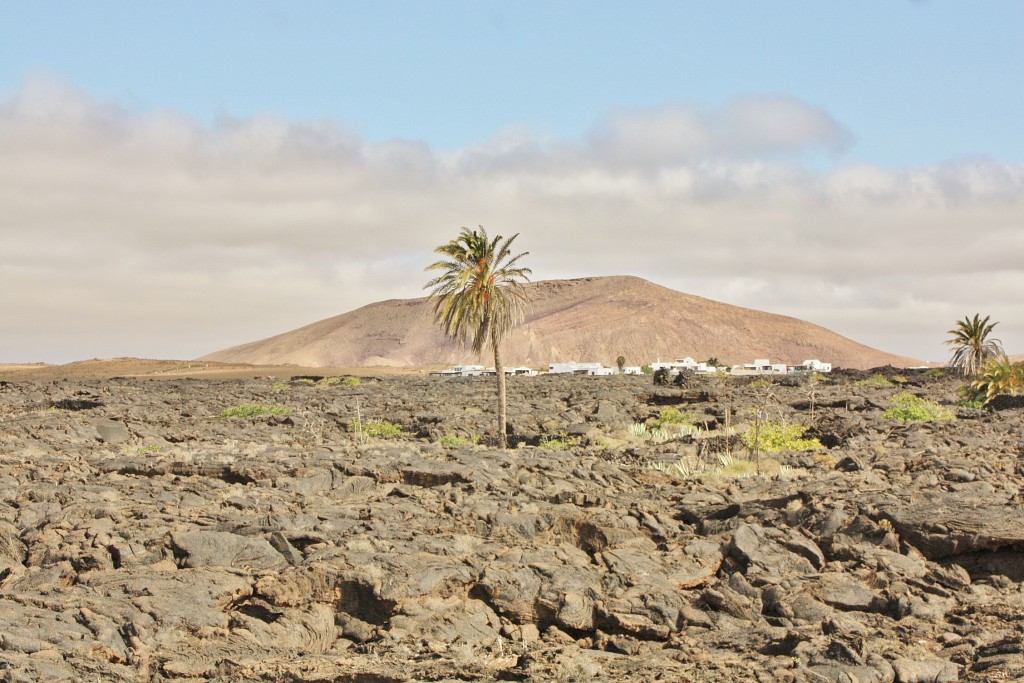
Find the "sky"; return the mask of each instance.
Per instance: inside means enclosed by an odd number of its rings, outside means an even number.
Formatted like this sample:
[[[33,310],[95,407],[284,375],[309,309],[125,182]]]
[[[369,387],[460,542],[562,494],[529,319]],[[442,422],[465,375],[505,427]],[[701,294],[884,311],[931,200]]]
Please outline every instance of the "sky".
[[[967,315],[990,315],[1007,352],[1024,354],[1024,3],[1015,0],[968,3],[938,0],[668,2],[288,1],[71,2],[0,0],[0,364],[122,357],[187,359],[284,332],[385,299],[422,297],[434,248],[476,225],[515,239],[535,280],[632,274],[685,293],[803,319],[878,349],[927,361],[948,360],[947,331]]]

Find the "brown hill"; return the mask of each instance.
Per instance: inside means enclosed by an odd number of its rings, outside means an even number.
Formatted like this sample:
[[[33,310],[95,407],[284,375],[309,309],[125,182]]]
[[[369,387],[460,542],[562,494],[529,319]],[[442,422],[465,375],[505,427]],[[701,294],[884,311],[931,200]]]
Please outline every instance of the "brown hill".
[[[597,361],[612,366],[620,354],[632,365],[689,356],[700,361],[714,356],[724,363],[743,363],[759,357],[794,364],[817,358],[838,367],[859,368],[920,365],[920,361],[879,351],[838,335],[822,327],[792,318],[721,303],[671,290],[636,277],[618,276],[535,282],[528,285],[529,305],[524,323],[511,332],[502,348],[505,364],[544,367],[551,361]],[[431,307],[425,298],[383,301],[279,335],[212,353],[200,360],[268,365],[291,364],[307,366],[361,367],[366,366],[440,366],[479,360],[472,352],[461,349],[443,335],[433,323]]]

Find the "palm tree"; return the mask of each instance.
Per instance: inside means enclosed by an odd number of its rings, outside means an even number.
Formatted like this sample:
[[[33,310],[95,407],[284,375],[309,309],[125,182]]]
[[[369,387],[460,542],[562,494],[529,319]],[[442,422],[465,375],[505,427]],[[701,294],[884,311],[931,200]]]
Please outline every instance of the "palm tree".
[[[462,228],[459,237],[433,250],[445,258],[428,266],[426,270],[440,270],[441,274],[427,283],[424,289],[432,289],[428,299],[433,301],[434,318],[446,334],[464,345],[469,342],[473,351],[480,354],[487,345],[493,350],[498,386],[498,431],[501,448],[507,448],[507,408],[505,375],[500,352],[501,340],[508,331],[522,320],[526,295],[522,284],[529,281],[530,269],[517,265],[518,260],[529,252],[512,255],[511,246],[518,234],[504,240],[500,234],[491,241],[482,226],[475,230]]]
[[[949,365],[954,368],[959,368],[965,377],[977,375],[987,361],[1005,355],[1000,340],[988,338],[997,323],[989,323],[990,316],[981,317],[976,313],[973,319],[965,316],[964,320],[957,322],[956,327],[947,332],[953,336],[944,343],[953,348],[953,355]]]

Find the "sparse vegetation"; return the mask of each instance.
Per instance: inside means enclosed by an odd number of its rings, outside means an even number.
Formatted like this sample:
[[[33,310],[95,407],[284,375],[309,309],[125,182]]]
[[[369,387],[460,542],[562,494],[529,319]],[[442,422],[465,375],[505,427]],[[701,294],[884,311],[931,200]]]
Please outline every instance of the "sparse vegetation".
[[[641,366],[641,372],[645,375],[653,375],[654,371],[650,364],[645,364]]]
[[[402,429],[401,425],[385,420],[369,420],[365,421],[358,419],[348,424],[348,432],[375,438],[388,438],[398,436],[402,434]]]
[[[816,438],[802,438],[808,427],[799,424],[787,425],[780,422],[768,421],[762,421],[756,430],[753,425],[740,436],[744,444],[752,453],[757,452],[806,451],[824,449],[823,444]]]
[[[550,437],[542,440],[538,443],[538,447],[547,450],[565,450],[569,448],[577,446],[579,442],[578,438],[563,435],[558,437]]]
[[[624,355],[619,355],[616,360],[616,364],[619,372],[622,373],[625,367],[626,359]]]
[[[892,383],[884,374],[877,373],[869,377],[858,381],[857,380],[856,385],[864,387],[887,387],[892,385]]]
[[[256,417],[264,415],[271,415],[284,416],[292,414],[292,409],[287,407],[257,404],[243,404],[225,409],[220,415],[221,418],[243,418]]]
[[[342,385],[348,387],[358,386],[361,385],[361,378],[354,376],[347,376],[342,381]]]
[[[727,454],[719,454],[716,464],[710,465],[692,457],[683,456],[678,461],[671,463],[656,462],[652,464],[650,468],[677,478],[687,479],[700,477],[745,478],[766,475],[785,477],[794,475],[795,469],[781,465],[775,459],[764,459],[760,464],[760,473],[758,464],[751,460],[739,459]]]
[[[663,428],[668,425],[693,425],[697,420],[697,416],[692,413],[683,413],[674,407],[665,407],[659,412],[659,416],[648,421],[648,425],[653,429],[658,429]]]
[[[470,437],[453,434],[445,434],[439,439],[439,443],[443,446],[450,447],[456,447],[466,445],[476,445],[480,443],[480,437],[476,435]]]
[[[883,413],[883,418],[904,421],[923,421],[950,420],[955,418],[955,413],[933,401],[917,396],[908,392],[902,392],[892,397],[893,406]]]

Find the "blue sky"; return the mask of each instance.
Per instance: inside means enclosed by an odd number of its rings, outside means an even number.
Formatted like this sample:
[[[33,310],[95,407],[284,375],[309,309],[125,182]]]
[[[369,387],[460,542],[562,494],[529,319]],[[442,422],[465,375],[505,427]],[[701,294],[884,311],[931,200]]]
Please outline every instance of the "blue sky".
[[[906,166],[986,153],[1019,163],[1024,157],[1024,136],[1019,134],[1024,101],[1024,4],[1016,1],[979,3],[887,1],[857,3],[757,2],[287,2],[4,2],[0,84],[9,92],[34,73],[65,78],[93,94],[144,109],[170,106],[209,124],[222,115],[242,117],[270,111],[291,119],[333,119],[374,142],[399,137],[454,149],[487,138],[505,126],[525,126],[538,133],[570,139],[583,135],[597,117],[616,108],[644,108],[672,101],[716,108],[739,93],[785,93],[827,110],[855,134],[847,158]]]
[[[189,358],[323,318],[381,298],[419,296],[429,250],[465,225],[485,224],[492,232],[521,232],[539,278],[628,273],[709,298],[805,318],[882,349],[924,359],[942,359],[944,331],[965,314],[992,313],[1009,350],[1024,349],[1024,323],[1018,323],[1024,241],[1024,3],[1016,2],[555,2],[0,2],[0,155],[6,155],[6,192],[0,191],[0,231],[9,247],[0,312],[20,330],[1,343],[0,362],[124,355]],[[144,297],[165,302],[158,317]],[[167,322],[188,333],[167,335]]]

